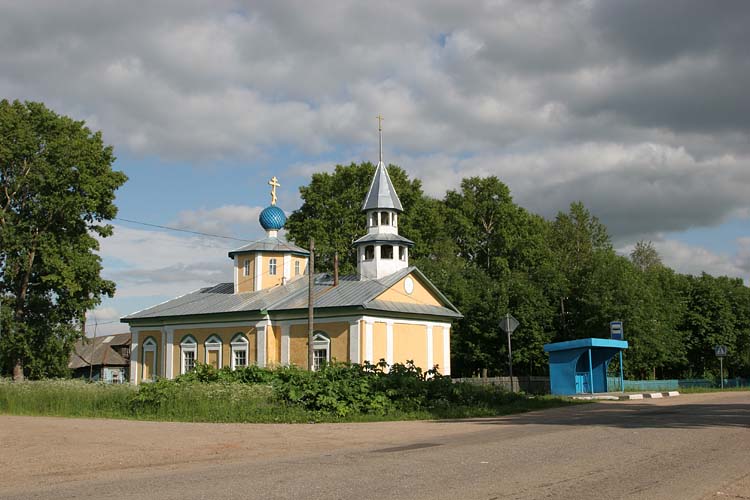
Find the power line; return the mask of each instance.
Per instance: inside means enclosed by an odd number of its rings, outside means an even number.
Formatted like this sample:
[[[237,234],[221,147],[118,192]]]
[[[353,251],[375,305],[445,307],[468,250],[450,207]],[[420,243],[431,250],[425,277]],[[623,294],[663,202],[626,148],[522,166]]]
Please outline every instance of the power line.
[[[220,235],[185,229],[144,222],[128,219],[117,217],[113,219],[125,222],[147,226],[152,227],[174,231],[187,233],[210,237],[227,239],[246,242],[253,242],[254,240],[243,239],[230,236]]]

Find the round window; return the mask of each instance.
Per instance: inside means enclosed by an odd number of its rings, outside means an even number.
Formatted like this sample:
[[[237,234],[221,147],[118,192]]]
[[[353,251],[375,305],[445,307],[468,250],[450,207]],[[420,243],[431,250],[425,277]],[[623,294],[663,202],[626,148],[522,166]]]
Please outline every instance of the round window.
[[[413,292],[414,288],[414,282],[412,278],[411,277],[407,277],[404,282],[404,289],[407,294],[411,294]]]

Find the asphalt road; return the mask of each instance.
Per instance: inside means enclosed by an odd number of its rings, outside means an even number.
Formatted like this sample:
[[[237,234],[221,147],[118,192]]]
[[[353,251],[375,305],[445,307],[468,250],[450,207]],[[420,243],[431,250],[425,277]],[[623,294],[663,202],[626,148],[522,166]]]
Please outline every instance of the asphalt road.
[[[187,424],[0,416],[0,499],[102,499],[349,498],[490,499],[523,498],[585,499],[592,498],[628,498],[659,499],[750,498],[750,391],[679,396],[662,400],[599,403],[499,418],[440,422],[399,422],[364,424],[263,425]]]

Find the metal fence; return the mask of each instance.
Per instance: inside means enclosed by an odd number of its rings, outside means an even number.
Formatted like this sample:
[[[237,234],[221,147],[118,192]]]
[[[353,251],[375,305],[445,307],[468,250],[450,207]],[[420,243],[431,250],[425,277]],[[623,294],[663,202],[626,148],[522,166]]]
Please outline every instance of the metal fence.
[[[510,377],[484,377],[456,378],[452,381],[458,383],[458,382],[469,383],[479,385],[488,385],[499,386],[507,390],[517,392],[522,391],[531,394],[550,394],[550,383],[548,377],[532,376],[524,376],[516,377],[514,376],[512,382]]]

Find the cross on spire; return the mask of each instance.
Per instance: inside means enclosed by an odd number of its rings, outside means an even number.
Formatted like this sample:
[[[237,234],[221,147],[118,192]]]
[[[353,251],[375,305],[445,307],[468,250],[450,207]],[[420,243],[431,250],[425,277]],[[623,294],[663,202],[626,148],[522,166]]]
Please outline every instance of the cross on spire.
[[[275,175],[268,183],[272,188],[271,191],[271,205],[275,205],[277,200],[276,189],[278,187],[280,187],[280,183],[278,183],[278,180]]]
[[[382,147],[382,122],[384,118],[380,114],[376,116],[376,117],[378,121],[379,141],[379,162],[381,162],[381,164],[383,160]]]

